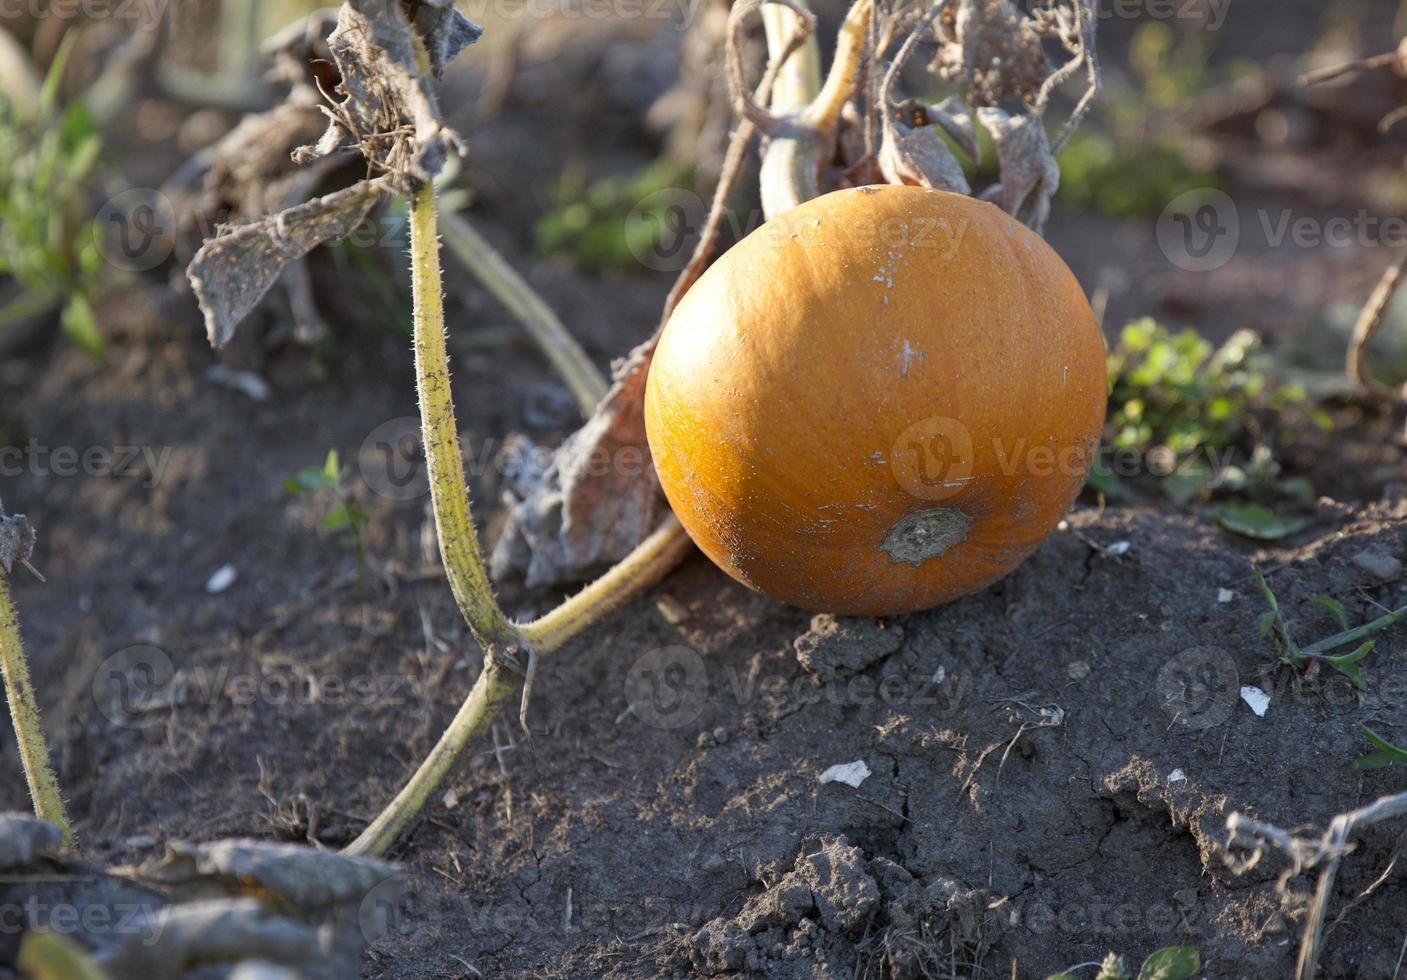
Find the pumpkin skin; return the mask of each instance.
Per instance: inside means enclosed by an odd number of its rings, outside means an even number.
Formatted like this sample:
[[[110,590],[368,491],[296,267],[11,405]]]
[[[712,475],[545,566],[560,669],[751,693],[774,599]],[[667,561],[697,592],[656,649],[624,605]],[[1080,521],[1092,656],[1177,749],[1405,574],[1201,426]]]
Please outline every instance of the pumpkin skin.
[[[935,606],[985,586],[1014,568],[1037,548],[1075,501],[1097,450],[1108,398],[1104,339],[1084,294],[1069,268],[1040,237],[991,203],[925,188],[888,185],[838,191],[810,201],[765,224],[725,253],[684,296],[661,335],[648,376],[644,415],[654,464],[670,504],[694,542],[722,569],[749,588],[802,608],[851,615],[897,614]]]

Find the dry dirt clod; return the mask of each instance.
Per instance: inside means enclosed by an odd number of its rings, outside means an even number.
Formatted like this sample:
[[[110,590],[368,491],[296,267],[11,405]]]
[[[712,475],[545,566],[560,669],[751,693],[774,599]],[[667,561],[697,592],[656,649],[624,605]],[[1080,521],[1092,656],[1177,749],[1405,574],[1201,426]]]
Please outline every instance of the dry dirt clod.
[[[1350,565],[1370,578],[1383,583],[1392,582],[1401,578],[1403,570],[1402,561],[1377,546],[1360,552],[1350,559]]]
[[[848,677],[863,670],[897,651],[903,642],[904,630],[896,624],[881,625],[873,619],[838,617],[828,614],[819,614],[812,618],[810,629],[793,642],[799,662],[803,668],[823,679]]]
[[[26,814],[16,813],[0,813],[0,869],[13,869],[27,866],[39,855],[57,851],[62,841],[62,831],[55,825]]]

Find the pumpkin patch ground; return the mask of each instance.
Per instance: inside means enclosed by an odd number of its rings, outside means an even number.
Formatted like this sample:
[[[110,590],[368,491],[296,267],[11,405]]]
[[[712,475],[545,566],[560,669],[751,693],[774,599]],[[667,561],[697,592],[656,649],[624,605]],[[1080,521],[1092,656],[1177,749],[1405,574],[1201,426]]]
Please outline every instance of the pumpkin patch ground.
[[[529,668],[530,690],[470,743],[387,850],[397,890],[358,892],[325,933],[354,936],[351,958],[292,975],[417,980],[480,977],[1093,977],[1111,952],[1130,968],[1171,947],[1196,950],[1198,978],[1293,977],[1324,861],[1296,875],[1275,834],[1317,842],[1336,817],[1407,791],[1407,620],[1321,650],[1319,644],[1407,606],[1407,469],[1403,300],[1389,305],[1371,359],[1382,389],[1354,391],[1342,368],[1354,320],[1403,246],[1391,240],[1407,127],[1377,132],[1380,117],[1407,99],[1401,78],[1378,68],[1303,90],[1296,74],[1385,51],[1402,30],[1386,8],[1245,0],[1196,15],[1101,18],[1106,109],[1059,154],[1063,184],[1043,233],[1102,323],[1110,397],[1094,469],[1068,513],[1004,576],[983,576],[945,604],[902,614],[840,616],[785,604],[716,553],[678,507],[696,548],[668,575]],[[433,749],[486,668],[441,565],[414,386],[405,204],[372,211],[370,247],[352,235],[316,252],[217,355],[174,256],[152,269],[133,264],[92,299],[102,356],[59,318],[0,335],[0,516],[22,512],[39,533],[30,564],[8,574],[45,733],[81,855],[14,856],[0,835],[0,977],[38,976],[14,965],[37,922],[101,951],[121,929],[61,924],[60,912],[136,900],[116,868],[161,863],[170,843],[254,838],[330,855],[355,844]],[[648,336],[690,247],[630,231],[699,225],[730,123],[709,53],[723,44],[662,17],[575,18],[537,13],[510,56],[461,55],[438,84],[447,118],[471,149],[440,190],[564,321],[600,370]],[[517,545],[552,448],[581,427],[577,395],[504,306],[454,259],[445,226],[445,305],[453,393],[469,490],[503,610],[532,626],[591,576],[550,576],[570,558]],[[1407,817],[1356,826],[1329,888],[1315,976],[1359,980],[1407,977]],[[190,109],[153,86],[102,151],[133,184],[159,185],[239,120],[229,108]],[[31,810],[20,752],[8,725],[0,742],[0,811]],[[761,225],[752,172],[721,231],[729,245]],[[612,534],[639,516],[627,481],[604,496],[620,506],[593,541],[609,565]],[[308,343],[294,306],[305,273],[327,335]],[[1258,822],[1264,855],[1229,835],[1232,815]],[[845,6],[817,4],[825,46],[833,43]],[[695,489],[684,470],[664,476],[670,502]],[[722,411],[693,438],[729,444]],[[220,964],[143,976],[231,977]],[[961,542],[972,528],[939,521],[920,528]],[[1209,196],[1211,212],[1172,206],[1193,188]],[[40,52],[54,47],[33,23],[15,35]],[[638,472],[640,457],[618,452],[611,472]],[[139,902],[162,906],[171,894],[142,884]],[[787,429],[788,466],[808,455]],[[207,215],[167,188],[191,222]],[[1018,380],[1002,398],[1036,399]]]

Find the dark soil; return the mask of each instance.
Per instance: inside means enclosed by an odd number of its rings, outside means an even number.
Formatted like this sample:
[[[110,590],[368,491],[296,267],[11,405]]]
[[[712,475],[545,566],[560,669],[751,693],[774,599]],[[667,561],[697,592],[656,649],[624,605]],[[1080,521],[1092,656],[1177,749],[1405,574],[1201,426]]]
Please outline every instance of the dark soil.
[[[888,621],[817,619],[745,591],[696,554],[659,587],[541,665],[527,737],[511,719],[471,752],[394,857],[414,876],[408,911],[363,959],[364,978],[659,976],[742,970],[774,976],[1039,977],[1119,951],[1135,963],[1163,945],[1196,945],[1208,978],[1290,976],[1311,880],[1277,889],[1278,856],[1239,878],[1225,864],[1226,817],[1236,811],[1288,828],[1322,828],[1334,815],[1407,788],[1403,767],[1359,772],[1349,762],[1370,749],[1360,725],[1407,742],[1407,627],[1385,634],[1366,662],[1366,692],[1329,670],[1307,677],[1283,665],[1256,623],[1265,608],[1251,569],[1261,567],[1303,640],[1339,629],[1313,596],[1334,596],[1355,624],[1407,603],[1407,582],[1381,559],[1407,559],[1407,482],[1396,415],[1368,416],[1300,464],[1323,493],[1304,532],[1276,546],[1251,545],[1189,510],[1081,506],[1035,556],[1001,583],[943,608]],[[472,684],[480,659],[439,573],[422,493],[382,495],[358,451],[381,425],[416,414],[406,337],[330,300],[335,338],[325,351],[274,348],[259,355],[274,392],[264,403],[208,380],[211,363],[194,308],[155,285],[135,287],[105,304],[106,364],[56,343],[33,348],[3,363],[0,445],[24,448],[24,472],[0,482],[0,499],[37,525],[43,585],[18,575],[15,593],[56,762],[87,857],[109,864],[156,855],[166,840],[252,836],[340,847],[356,836],[424,757]],[[1106,269],[1124,268],[1114,306],[1128,315],[1173,308],[1214,337],[1241,326],[1311,328],[1294,312],[1366,294],[1379,266],[1305,255],[1282,304],[1266,311],[1268,257],[1243,256],[1194,290],[1167,271],[1141,276],[1159,257],[1150,224],[1058,213],[1049,235],[1092,290]],[[496,455],[518,434],[549,445],[577,424],[570,399],[507,316],[451,266],[453,379],[478,511],[491,541],[501,515]],[[634,274],[591,279],[529,255],[532,195],[507,192],[473,212],[604,364],[652,330],[671,277]],[[1329,933],[1322,976],[1379,980],[1401,974],[1407,887],[1399,867]],[[319,530],[327,500],[289,495],[282,482],[332,449],[353,465],[352,496],[370,516],[364,568],[346,543]],[[551,179],[527,109],[511,101],[470,166],[500,188]],[[1401,821],[1363,831],[1338,880],[1330,918],[1375,881],[1401,846]],[[122,475],[99,463],[69,471],[53,454],[60,448],[147,452]],[[0,758],[0,805],[28,806],[12,737]],[[600,158],[648,160],[639,131],[606,128]],[[512,614],[544,612],[559,596],[501,583]],[[871,773],[858,787],[819,779],[832,766],[862,761]],[[551,65],[527,63],[521,92],[538,92]],[[1239,697],[1242,684],[1270,693],[1263,718]],[[225,565],[238,573],[232,586],[212,596],[206,584]],[[1239,308],[1269,319],[1232,323]],[[322,265],[323,296],[339,288]],[[1374,553],[1377,576],[1353,560]]]

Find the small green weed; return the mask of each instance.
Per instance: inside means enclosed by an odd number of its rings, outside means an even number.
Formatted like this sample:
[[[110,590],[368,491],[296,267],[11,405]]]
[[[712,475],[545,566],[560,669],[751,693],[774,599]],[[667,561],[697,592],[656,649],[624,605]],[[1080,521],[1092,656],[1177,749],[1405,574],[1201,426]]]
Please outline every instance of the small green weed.
[[[325,493],[331,500],[331,505],[324,513],[321,524],[323,530],[339,537],[355,549],[359,567],[365,564],[365,533],[370,517],[353,502],[346,485],[350,470],[341,466],[338,452],[334,449],[329,451],[323,466],[306,468],[285,481],[285,487],[291,493],[298,496]]]
[[[1407,749],[1389,742],[1366,725],[1360,726],[1364,734],[1376,747],[1377,751],[1355,759],[1352,764],[1355,769],[1381,768],[1393,765],[1407,765]]]
[[[1178,36],[1167,24],[1155,21],[1142,24],[1135,33],[1130,50],[1130,68],[1136,87],[1121,94],[1111,94],[1102,111],[1110,131],[1087,128],[1077,131],[1059,155],[1062,200],[1073,206],[1090,208],[1114,218],[1156,215],[1173,199],[1188,190],[1218,186],[1215,174],[1190,165],[1181,143],[1172,134],[1148,132],[1148,119],[1182,105],[1209,87],[1214,81],[1208,67],[1210,48],[1205,31]]]
[[[1289,431],[1302,424],[1329,425],[1328,417],[1310,403],[1302,386],[1278,383],[1272,376],[1270,359],[1260,353],[1260,338],[1252,331],[1239,331],[1218,348],[1191,328],[1175,333],[1148,317],[1126,325],[1107,360],[1111,391],[1106,439],[1116,456],[1132,451],[1146,459],[1161,478],[1160,487],[1168,497],[1180,503],[1215,493],[1247,501],[1241,511],[1225,508],[1217,515],[1231,529],[1260,526],[1263,537],[1278,529],[1256,519],[1251,501],[1291,500],[1303,502],[1313,500],[1313,490],[1305,479],[1283,477],[1261,420],[1274,416],[1281,427]],[[1124,493],[1115,474],[1101,465],[1091,476],[1091,488],[1116,498]],[[1249,445],[1249,453],[1233,465],[1234,452]]]
[[[100,153],[101,140],[92,117],[80,100],[60,109],[57,90],[77,33],[70,32],[51,65],[36,106],[28,110],[0,97],[0,276],[11,277],[23,293],[0,308],[0,326],[60,308],[62,329],[71,341],[94,356],[102,356],[103,346],[92,304],[101,284],[103,263],[88,203],[89,182]]]
[[[1254,575],[1270,609],[1259,618],[1258,625],[1262,637],[1273,637],[1284,662],[1300,670],[1312,662],[1322,662],[1344,675],[1361,691],[1368,686],[1360,663],[1373,651],[1376,641],[1368,639],[1407,617],[1407,605],[1356,628],[1349,628],[1346,614],[1341,602],[1329,596],[1315,596],[1311,600],[1329,612],[1341,627],[1339,632],[1307,645],[1301,645],[1295,640],[1277,597],[1257,568]],[[1334,655],[1329,652],[1356,643],[1361,643],[1349,653]]]
[[[655,252],[655,243],[649,239],[677,218],[662,190],[687,185],[690,174],[673,163],[657,162],[632,175],[609,177],[587,185],[577,174],[564,176],[555,191],[553,208],[539,220],[534,231],[540,254],[566,256],[583,270],[595,273],[639,267],[638,256]]]

